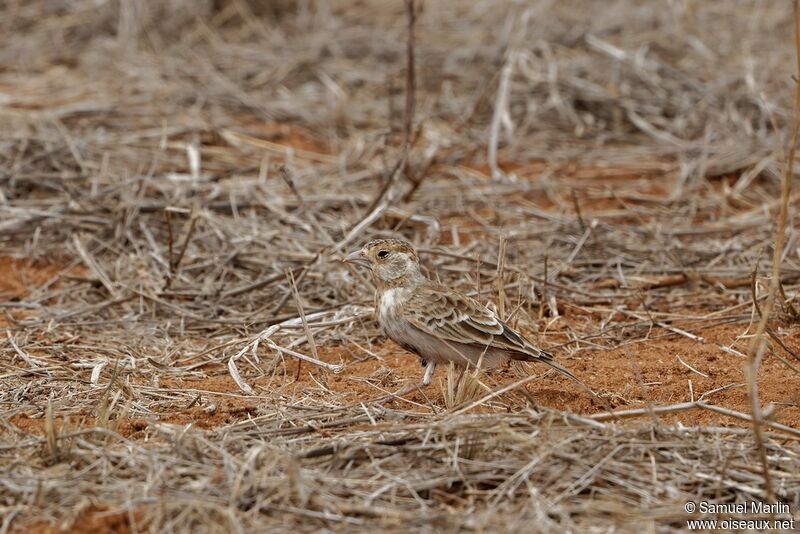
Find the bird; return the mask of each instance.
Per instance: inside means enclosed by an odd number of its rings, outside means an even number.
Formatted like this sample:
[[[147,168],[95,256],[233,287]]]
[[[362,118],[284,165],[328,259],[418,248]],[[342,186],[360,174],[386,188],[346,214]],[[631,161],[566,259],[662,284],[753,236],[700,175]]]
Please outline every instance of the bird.
[[[494,369],[511,360],[543,363],[581,384],[574,374],[554,360],[552,355],[538,347],[502,320],[491,310],[474,299],[428,278],[421,272],[418,255],[413,246],[402,239],[386,238],[371,241],[346,256],[343,261],[370,269],[376,288],[376,313],[379,324],[386,335],[404,349],[419,356],[425,369],[421,385],[408,388],[402,394],[430,385],[438,364],[455,364],[460,370],[459,379],[466,368]]]

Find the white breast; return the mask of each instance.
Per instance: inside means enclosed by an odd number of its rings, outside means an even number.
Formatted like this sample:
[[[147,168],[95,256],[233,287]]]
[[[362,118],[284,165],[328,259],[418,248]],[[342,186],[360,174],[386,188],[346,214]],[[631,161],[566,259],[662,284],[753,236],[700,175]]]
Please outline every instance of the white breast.
[[[397,307],[403,304],[409,298],[408,290],[404,288],[392,288],[386,290],[380,295],[378,311],[378,318],[381,321],[393,315]]]

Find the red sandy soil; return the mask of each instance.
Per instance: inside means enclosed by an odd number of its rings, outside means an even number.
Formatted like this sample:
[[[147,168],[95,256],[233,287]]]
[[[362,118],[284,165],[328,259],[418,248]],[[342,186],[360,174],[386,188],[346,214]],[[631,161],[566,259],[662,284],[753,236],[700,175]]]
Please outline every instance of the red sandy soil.
[[[301,126],[256,120],[251,116],[240,116],[231,132],[242,143],[266,149],[272,156],[272,163],[285,161],[287,149],[292,149],[297,156],[314,159],[319,158],[325,160],[332,159],[332,150],[327,141],[318,134]],[[210,134],[203,142],[206,147],[213,146],[218,150],[225,152],[230,151],[230,143]],[[236,157],[241,159],[240,151],[235,151]]]
[[[721,350],[718,343],[744,352],[748,339],[737,339],[745,332],[746,324],[717,326],[699,332],[705,339],[705,344],[678,336],[650,340],[621,348],[583,353],[580,357],[566,358],[556,352],[556,357],[616,410],[645,407],[647,401],[659,405],[687,402],[717,388],[729,387],[705,397],[706,402],[749,414],[749,405],[743,369],[744,359]],[[423,371],[417,359],[390,342],[374,347],[380,358],[350,364],[344,372],[335,375],[304,363],[296,381],[297,361],[287,361],[272,380],[268,377],[249,378],[241,368],[243,376],[258,392],[266,390],[290,397],[303,395],[310,389],[323,396],[320,383],[344,402],[368,401],[419,381]],[[161,379],[161,387],[200,394],[201,399],[195,406],[173,409],[159,415],[158,421],[210,429],[245,420],[259,411],[261,399],[227,396],[242,394],[223,365],[209,365],[204,368],[205,376],[187,378],[171,377]],[[800,428],[800,378],[773,357],[767,355],[759,371],[759,389],[762,406],[773,405],[772,420]],[[528,373],[543,375],[524,388],[536,404],[580,414],[602,413],[606,408],[572,381],[548,370],[545,365],[529,365]],[[437,411],[446,409],[444,399],[446,369],[438,370],[433,385],[423,391],[407,395],[404,400],[390,400],[386,406],[424,411],[431,407]],[[702,410],[658,416],[665,424],[747,426],[747,422]],[[142,418],[115,422],[118,432],[129,439],[143,438],[150,422]],[[492,389],[511,384],[522,376],[507,368],[486,373],[480,380]],[[320,350],[320,358],[328,362],[353,361],[354,347],[328,347]],[[44,419],[18,415],[10,419],[22,431],[41,435],[44,431]],[[97,422],[93,416],[74,417],[68,422],[70,428],[95,426]],[[504,396],[511,406],[525,406],[526,400],[519,392]],[[212,402],[217,407],[211,415],[205,410]],[[788,336],[791,348],[798,348],[792,336]],[[61,429],[62,420],[56,417],[56,428]],[[677,357],[697,371],[688,369]]]
[[[45,283],[61,270],[63,266],[53,263],[45,263],[0,256],[0,302],[7,302],[19,300],[28,295],[31,289],[35,289]],[[0,309],[0,330],[9,326],[9,320],[7,314],[13,319],[19,319],[24,317],[24,313],[18,310]]]
[[[300,127],[277,123],[258,121],[254,121],[252,117],[247,116],[242,118],[240,125],[237,129],[256,137],[265,139],[284,146],[303,151],[321,154],[329,154],[330,150],[323,141],[319,139],[309,131]]]
[[[565,358],[565,351],[553,350],[560,362],[574,371],[584,382],[617,409],[643,407],[648,400],[654,404],[669,404],[688,401],[716,388],[731,387],[707,396],[705,401],[745,413],[750,412],[743,370],[744,358],[722,351],[719,343],[746,353],[749,338],[737,339],[747,331],[747,324],[715,326],[698,333],[706,339],[703,343],[655,329],[647,342],[637,342],[623,349],[585,351],[572,358]],[[288,395],[301,394],[307,387],[320,391],[319,382],[351,403],[371,399],[418,381],[423,373],[417,359],[389,342],[376,348],[380,357],[351,365],[337,376],[304,364],[298,380],[294,380],[298,362],[288,361],[275,378],[246,376],[247,369],[240,369],[249,384]],[[210,429],[243,419],[258,410],[258,401],[214,393],[241,393],[223,365],[202,367],[205,376],[189,378],[163,376],[160,387],[206,392],[194,406],[161,415],[161,421]],[[800,427],[800,377],[768,353],[759,371],[759,386],[762,405],[774,404],[773,417],[779,422]],[[590,395],[569,380],[551,372],[527,385],[528,400],[518,393],[510,394],[522,404],[532,399],[538,404],[583,414],[604,410]],[[659,197],[665,194],[659,180],[645,179],[654,177],[653,171],[639,172],[630,169],[588,168],[566,163],[558,167],[559,173],[597,185],[596,193],[607,187],[633,185],[637,194]],[[46,263],[0,257],[0,296],[10,299],[24,298],[30,289],[40,286],[64,267],[56,263]],[[245,124],[243,131],[302,149],[326,153],[324,144],[301,129],[273,124]],[[589,187],[575,196],[586,217],[608,210],[624,210],[626,201],[614,196],[594,195]],[[463,243],[480,234],[480,223],[473,217],[462,214],[443,215],[443,239],[452,237],[448,227],[455,226]],[[599,319],[568,312],[538,341],[545,347],[553,347],[566,340],[562,330]],[[697,410],[661,417],[666,422],[681,422],[685,424],[744,424],[739,421],[705,411]],[[437,372],[437,381],[424,392],[407,396],[408,400],[442,409],[444,369]],[[321,347],[321,357],[329,362],[350,361],[364,356],[353,347]],[[488,373],[482,381],[492,389],[518,380],[520,375],[507,369]],[[509,164],[502,167],[524,179],[534,178],[546,168],[542,161],[525,165]],[[148,423],[144,420],[121,422],[118,431],[130,438],[143,433]],[[44,421],[17,416],[13,422],[26,431],[40,432]],[[795,327],[786,327],[783,339],[792,349],[800,349]],[[491,222],[498,215],[490,209],[479,209],[475,215]],[[477,173],[489,174],[487,165],[465,165]],[[548,369],[544,365],[528,366],[528,372],[542,374]],[[205,409],[211,401],[218,406],[211,414]],[[710,181],[711,187],[719,187],[723,179]],[[87,415],[83,425],[95,424]],[[679,357],[698,372],[693,371],[679,361]],[[536,198],[537,206],[548,200]],[[0,327],[5,326],[1,313]]]
[[[100,505],[90,505],[84,510],[77,513],[73,512],[72,519],[62,520],[60,524],[42,523],[26,528],[25,532],[29,534],[61,534],[65,532],[80,533],[101,533],[130,534],[134,532],[147,532],[147,526],[142,512],[108,511],[107,507]],[[23,532],[18,529],[12,532]]]
[[[57,262],[35,261],[24,259],[17,259],[9,257],[0,257],[0,301],[18,300],[28,295],[30,291],[43,285],[64,269],[64,265]],[[77,267],[69,272],[76,275],[78,271],[83,272],[81,268]]]
[[[635,214],[631,214],[631,207],[657,199],[665,199],[668,195],[665,182],[656,171],[644,171],[633,169],[586,166],[579,167],[572,163],[549,164],[543,161],[533,161],[525,164],[513,163],[501,163],[500,168],[507,173],[513,173],[520,180],[536,180],[546,171],[555,177],[567,177],[581,184],[581,189],[574,189],[574,197],[568,196],[556,200],[543,191],[533,190],[506,200],[510,205],[516,203],[546,211],[565,207],[574,214],[576,205],[587,221],[592,217],[603,217],[606,222],[627,223],[641,223]],[[487,206],[468,213],[458,212],[442,214],[438,217],[441,225],[440,244],[453,245],[455,231],[462,246],[474,240],[484,238],[502,225],[503,215],[498,211]],[[487,164],[468,163],[461,166],[478,178],[491,179],[491,170]],[[628,197],[629,193],[635,193],[635,198]]]
[[[557,359],[572,370],[616,409],[641,408],[647,399],[655,405],[691,401],[688,384],[691,379],[695,400],[707,391],[733,384],[742,384],[710,395],[707,402],[745,413],[749,412],[748,396],[744,386],[743,359],[720,350],[716,342],[742,350],[746,348],[747,339],[736,341],[747,326],[743,324],[718,326],[699,332],[707,342],[702,343],[679,337],[652,340],[631,345],[628,350],[618,349],[585,353],[576,358],[566,358],[557,353]],[[303,364],[296,382],[297,361],[287,361],[285,368],[280,368],[269,389],[287,396],[300,395],[313,388],[321,395],[319,383],[337,394],[345,402],[366,401],[420,380],[423,371],[416,357],[388,342],[373,349],[381,357],[353,364],[340,374],[334,374]],[[204,367],[206,377],[188,378],[163,378],[160,385],[174,390],[200,391],[202,400],[197,405],[160,414],[158,421],[211,429],[244,420],[258,412],[262,400],[231,397],[220,393],[241,393],[224,366],[215,364]],[[786,369],[776,358],[767,356],[758,374],[762,405],[775,404],[773,420],[800,428],[800,376]],[[582,414],[603,412],[603,407],[570,380],[546,370],[546,365],[533,365],[528,370],[543,376],[525,387],[536,404]],[[92,506],[76,516],[75,522],[67,526],[69,532],[131,532],[131,519],[138,521],[136,513],[108,512],[101,506]],[[407,394],[406,400],[391,400],[386,406],[423,411],[432,405],[436,410],[445,410],[443,394],[447,371],[439,370],[433,384],[422,393]],[[658,417],[664,424],[748,426],[745,422],[702,410],[695,410]],[[118,432],[129,439],[144,439],[150,422],[141,418],[118,422]],[[508,385],[519,379],[510,368],[488,373],[480,379],[492,388]],[[328,347],[320,350],[320,358],[328,362],[353,361],[354,347]],[[10,419],[20,430],[41,435],[44,431],[44,419],[18,415]],[[56,526],[43,523],[26,531],[40,534],[61,532]],[[75,418],[67,423],[70,428],[96,425],[96,419],[88,417],[80,421]],[[526,401],[519,392],[504,397],[513,406],[523,406]],[[249,380],[257,392],[268,385],[268,376]],[[797,335],[786,336],[792,348],[798,350]],[[700,376],[680,363],[678,356],[685,362],[708,377]],[[211,402],[218,406],[212,415],[204,410]],[[56,417],[56,428],[60,429],[65,422]],[[146,525],[136,525],[139,532]]]
[[[715,389],[729,387],[705,397],[706,402],[744,413],[750,412],[743,368],[746,359],[721,350],[720,344],[745,354],[753,328],[744,323],[699,329],[690,324],[683,327],[705,339],[704,343],[656,329],[651,330],[650,339],[614,349],[583,351],[571,358],[562,348],[552,350],[558,361],[569,368],[616,410],[686,402]],[[380,357],[358,362],[365,355],[354,346],[320,347],[321,360],[348,363],[347,370],[337,375],[303,363],[296,381],[298,362],[289,360],[279,366],[274,377],[258,376],[246,366],[239,366],[243,378],[259,393],[267,391],[284,395],[327,395],[320,385],[335,393],[342,402],[365,402],[419,381],[423,372],[418,359],[390,342],[377,341],[372,350]],[[160,386],[176,391],[184,390],[201,395],[196,404],[159,413],[157,421],[210,430],[247,419],[260,411],[263,400],[243,396],[224,365],[209,364],[190,376],[161,376]],[[513,410],[531,403],[581,414],[604,412],[604,406],[570,380],[550,371],[543,365],[528,365],[525,371],[542,376],[525,386],[527,398],[517,390],[500,397]],[[758,375],[760,399],[773,420],[800,429],[800,377],[767,352]],[[23,300],[31,291],[45,283],[64,268],[64,264],[21,260],[0,256],[0,300]],[[73,532],[131,532],[130,516],[126,513],[108,513],[101,505],[85,509],[68,528]],[[445,410],[444,393],[446,369],[439,369],[431,387],[390,402],[386,405],[418,411]],[[700,409],[658,417],[664,424],[748,426],[746,422]],[[580,331],[580,325],[601,320],[590,315],[571,314],[569,305],[564,315],[541,337],[530,336],[544,347],[556,347],[566,340],[564,332],[569,325]],[[481,226],[473,217],[455,214],[442,217],[444,243],[450,242],[450,226],[455,226],[463,243],[480,234]],[[325,153],[322,144],[291,129],[257,132],[278,142],[301,146],[307,150]],[[144,439],[152,422],[141,418],[110,422],[111,426],[128,439]],[[585,216],[605,210],[624,210],[625,203],[617,198],[594,198],[577,195]],[[504,369],[483,374],[481,381],[493,390],[521,379],[518,370]],[[9,420],[24,433],[44,434],[44,419],[16,415]],[[93,414],[65,419],[57,417],[54,424],[58,430],[98,425]],[[779,331],[792,350],[800,351],[799,326],[785,325]],[[643,176],[621,171],[597,183]],[[640,193],[661,196],[660,186],[644,183]],[[45,523],[28,531],[39,533],[58,532],[58,528]],[[534,164],[532,168],[508,167],[522,177],[541,169]],[[477,215],[490,221],[497,215],[488,210],[480,210]],[[0,311],[0,331],[10,325]],[[488,173],[488,169],[473,167],[475,171]],[[539,207],[546,199],[536,198]],[[217,409],[207,410],[213,402]],[[677,357],[696,370],[689,369]]]
[[[749,405],[743,369],[744,359],[721,350],[716,344],[732,345],[739,351],[746,350],[747,339],[736,341],[747,325],[723,325],[702,331],[705,344],[677,336],[634,344],[629,347],[581,354],[579,358],[556,357],[616,409],[643,408],[648,400],[655,405],[692,401],[689,385],[690,380],[695,400],[708,391],[727,386],[732,387],[706,396],[704,401],[749,414]],[[284,375],[281,369],[269,387],[271,391],[288,395],[301,395],[309,388],[319,390],[321,384],[348,402],[366,401],[419,381],[423,372],[418,359],[391,343],[375,348],[382,358],[353,364],[340,374],[334,374],[303,364],[299,378],[295,381],[297,362],[287,362]],[[214,401],[220,407],[212,417],[198,407],[189,408],[159,420],[208,428],[245,418],[259,408],[257,402],[220,396],[215,398],[214,392],[241,393],[222,366],[209,371],[208,378],[162,380],[162,385],[175,389],[207,391],[204,402]],[[800,378],[773,357],[767,356],[759,370],[759,386],[762,406],[774,403],[773,420],[800,428]],[[526,386],[526,390],[537,404],[581,414],[601,413],[605,408],[570,380],[547,370],[545,365],[531,365],[528,372],[544,375]],[[663,423],[681,422],[685,425],[732,425],[747,426],[745,422],[702,410],[696,410],[659,417]],[[433,385],[422,392],[405,396],[408,401],[443,410],[446,373],[445,369],[438,371]],[[512,369],[503,369],[488,373],[480,380],[493,389],[510,384],[520,378]],[[352,360],[347,347],[321,349],[320,358],[331,362]],[[268,376],[248,381],[258,390],[269,383]],[[511,393],[512,405],[524,405],[525,399],[518,393]],[[414,408],[409,402],[393,400],[386,404],[402,408]],[[678,356],[687,364],[706,376],[702,376],[684,366]]]
[[[30,292],[44,285],[65,268],[64,264],[60,262],[22,259],[0,256],[0,302],[11,302],[21,300],[28,296]],[[0,308],[0,333],[10,326],[11,321],[24,319],[28,314],[26,310]],[[79,265],[62,274],[72,276],[85,276],[87,272],[83,266]],[[58,280],[53,287],[58,287]]]

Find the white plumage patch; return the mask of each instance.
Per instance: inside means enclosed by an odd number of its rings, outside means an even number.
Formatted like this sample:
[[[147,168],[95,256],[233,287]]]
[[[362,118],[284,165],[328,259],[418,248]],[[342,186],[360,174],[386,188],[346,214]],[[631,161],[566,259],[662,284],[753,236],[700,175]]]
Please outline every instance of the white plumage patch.
[[[379,304],[379,317],[386,317],[392,314],[396,307],[401,305],[408,299],[409,291],[404,288],[392,288],[386,290],[381,294]]]

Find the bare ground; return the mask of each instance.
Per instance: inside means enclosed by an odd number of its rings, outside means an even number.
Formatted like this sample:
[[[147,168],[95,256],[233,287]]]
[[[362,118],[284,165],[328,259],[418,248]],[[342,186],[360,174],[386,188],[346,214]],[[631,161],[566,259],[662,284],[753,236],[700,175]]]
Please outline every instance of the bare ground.
[[[417,130],[406,173],[400,172],[406,26],[399,2],[333,3],[177,2],[96,7],[93,2],[14,4],[0,15],[0,23],[18,36],[0,56],[0,114],[11,126],[0,136],[0,381],[0,518],[0,532],[132,532],[300,530],[541,531],[672,531],[685,529],[687,499],[724,503],[767,499],[770,492],[797,517],[800,509],[800,367],[796,294],[800,281],[794,216],[790,217],[780,296],[757,377],[771,484],[766,485],[751,424],[744,363],[765,298],[790,97],[790,55],[787,6],[685,7],[655,8],[617,1],[599,14],[578,0],[504,12],[483,1],[450,8],[430,3],[417,15]],[[426,272],[500,309],[501,314],[577,374],[600,398],[542,367],[522,365],[480,375],[475,391],[453,401],[444,368],[428,389],[379,403],[374,400],[421,379],[419,361],[380,335],[373,318],[370,280],[339,262],[342,253],[377,235],[401,235],[418,245]],[[513,128],[492,133],[504,91]],[[712,22],[724,30],[712,36],[699,30]]]

